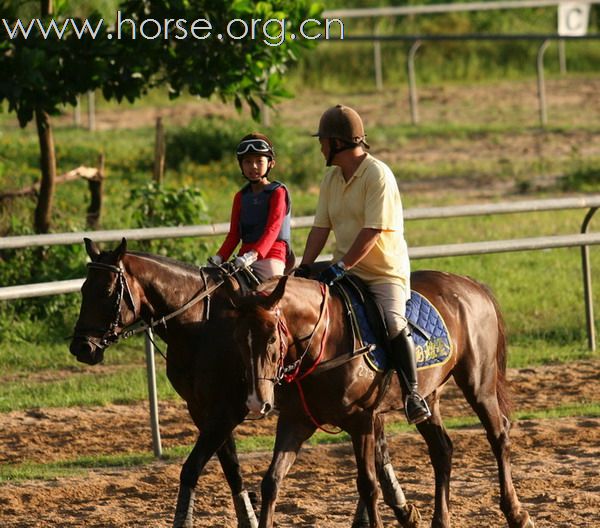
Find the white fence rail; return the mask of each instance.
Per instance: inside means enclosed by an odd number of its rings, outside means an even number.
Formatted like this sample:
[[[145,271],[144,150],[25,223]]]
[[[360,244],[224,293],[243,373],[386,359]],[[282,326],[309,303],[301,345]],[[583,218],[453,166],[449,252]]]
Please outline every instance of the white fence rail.
[[[588,246],[600,244],[600,233],[587,234],[587,228],[592,216],[600,206],[600,195],[569,198],[442,207],[407,209],[405,213],[405,220],[437,219],[487,215],[574,209],[589,209],[582,223],[581,233],[576,234],[428,246],[409,248],[410,259],[420,259],[546,249],[564,247],[581,247],[585,306],[588,332],[588,343],[591,350],[595,350],[595,331],[593,317],[592,290],[588,251]],[[120,241],[122,237],[132,240],[213,236],[226,234],[229,227],[227,223],[207,225],[83,232],[0,238],[0,250],[40,246],[62,245],[80,243],[86,235],[98,242]],[[0,288],[0,301],[66,293],[77,291],[81,286],[83,279],[13,286]],[[311,227],[313,217],[297,217],[291,221],[293,229]]]

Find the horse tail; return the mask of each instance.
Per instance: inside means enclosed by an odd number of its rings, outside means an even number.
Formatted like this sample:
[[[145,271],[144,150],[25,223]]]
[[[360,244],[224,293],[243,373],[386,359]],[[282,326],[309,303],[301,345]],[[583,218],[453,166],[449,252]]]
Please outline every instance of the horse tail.
[[[490,288],[487,285],[481,284],[488,295],[494,307],[496,315],[498,327],[498,338],[496,354],[497,372],[496,393],[500,409],[503,415],[509,418],[512,408],[512,399],[508,381],[506,377],[507,359],[507,343],[504,319],[497,300]]]

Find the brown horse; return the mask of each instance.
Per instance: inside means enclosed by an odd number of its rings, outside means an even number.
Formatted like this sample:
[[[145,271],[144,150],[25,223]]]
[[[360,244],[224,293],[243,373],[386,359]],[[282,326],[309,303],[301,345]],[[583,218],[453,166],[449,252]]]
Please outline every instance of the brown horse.
[[[367,377],[362,359],[349,360],[326,370],[327,361],[344,355],[354,346],[351,331],[346,324],[343,305],[337,295],[328,295],[328,289],[316,281],[285,277],[268,281],[259,293],[237,300],[236,338],[245,361],[249,390],[247,404],[252,413],[265,413],[276,405],[279,410],[276,441],[271,465],[262,482],[262,505],[259,527],[272,527],[277,493],[303,442],[315,432],[318,424],[332,424],[348,432],[351,436],[358,468],[357,485],[360,496],[367,506],[371,527],[383,526],[376,507],[377,491],[373,462],[374,434],[378,425],[378,412],[401,406],[399,393],[392,390],[381,406],[387,383],[386,374],[373,372]],[[435,475],[435,506],[432,527],[450,527],[449,488],[451,468],[452,443],[443,426],[439,404],[442,387],[452,375],[483,424],[498,464],[501,496],[500,505],[510,528],[532,528],[534,524],[519,502],[512,482],[509,449],[509,405],[505,382],[506,350],[504,328],[499,308],[487,288],[468,277],[433,271],[422,271],[411,274],[411,287],[431,301],[446,322],[454,352],[445,364],[419,371],[419,387],[427,398],[432,414],[431,419],[416,426],[427,443]]]
[[[201,472],[210,458],[216,452],[232,493],[239,528],[252,528],[258,525],[248,494],[244,487],[232,431],[247,415],[246,399],[247,391],[243,364],[234,342],[229,321],[221,316],[231,311],[229,289],[219,287],[227,277],[225,271],[214,268],[200,268],[158,256],[135,252],[127,252],[125,238],[116,250],[101,252],[91,240],[84,239],[90,260],[87,277],[82,289],[82,303],[70,349],[79,361],[93,365],[102,361],[105,349],[124,335],[133,324],[139,321],[154,326],[155,331],[167,344],[167,375],[174,388],[187,403],[189,412],[200,432],[194,446],[181,471],[174,527],[192,527],[193,521],[194,491]],[[382,429],[378,439],[378,468],[385,499],[404,526],[412,527],[418,524],[418,514],[413,506],[407,504],[391,468]],[[362,517],[360,504],[357,510],[357,520]]]

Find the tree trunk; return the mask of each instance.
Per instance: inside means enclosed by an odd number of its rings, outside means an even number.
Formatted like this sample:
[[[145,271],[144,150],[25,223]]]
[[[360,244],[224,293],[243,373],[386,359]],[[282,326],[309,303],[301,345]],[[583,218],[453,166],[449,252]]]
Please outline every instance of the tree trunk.
[[[56,175],[56,162],[53,136],[49,116],[42,108],[38,107],[35,112],[37,129],[40,148],[40,157],[41,179],[37,207],[36,205],[34,220],[34,226],[36,233],[48,233],[50,226],[52,205]]]
[[[49,16],[53,14],[53,1],[51,0],[41,0],[40,2],[41,12],[41,16],[46,17],[44,16]]]
[[[34,216],[34,228],[37,233],[47,233],[50,227],[51,213],[56,174],[56,163],[53,136],[49,116],[40,105],[35,110],[36,123],[40,150],[40,159],[41,177],[39,194]],[[53,4],[52,0],[40,0],[40,9],[42,17],[51,16],[53,11]]]

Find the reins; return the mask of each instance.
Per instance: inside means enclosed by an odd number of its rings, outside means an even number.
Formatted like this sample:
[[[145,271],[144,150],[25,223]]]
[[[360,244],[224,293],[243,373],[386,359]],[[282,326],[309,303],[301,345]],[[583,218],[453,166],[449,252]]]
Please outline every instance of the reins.
[[[283,342],[282,335],[285,335],[288,343],[290,334],[285,319],[281,313],[278,314],[278,321],[277,325],[280,338],[280,363],[276,377],[272,381],[276,384],[281,384],[282,380],[288,383],[294,382],[297,388],[302,406],[304,411],[315,427],[329,434],[337,434],[341,431],[333,431],[326,428],[320,423],[316,419],[310,410],[303,390],[300,382],[309,375],[315,372],[320,364],[324,353],[327,341],[329,326],[329,311],[328,302],[329,294],[328,290],[324,284],[320,284],[322,295],[322,300],[318,319],[310,334],[299,340],[309,340],[300,357],[290,364],[284,367],[285,357],[287,353],[287,346],[283,347]],[[300,373],[302,363],[308,354],[310,350],[313,339],[317,332],[320,326],[322,321],[325,321],[323,335],[321,339],[318,355],[311,366],[305,372]]]
[[[122,322],[121,313],[121,302],[125,294],[126,299],[137,320],[138,312],[123,267],[99,262],[91,262],[86,265],[91,269],[97,269],[111,272],[117,275],[118,288],[115,303],[115,315],[109,327],[98,340],[88,337],[87,339],[98,344],[103,348],[116,342],[120,339],[127,339],[144,331],[160,354],[166,361],[166,356],[155,343],[151,336],[150,330],[160,325],[166,326],[167,321],[171,320],[192,307],[205,298],[207,303],[206,318],[209,318],[210,300],[211,294],[224,284],[227,278],[235,274],[237,270],[229,271],[222,267],[218,267],[224,277],[209,288],[207,278],[204,271],[200,267],[200,272],[204,285],[203,289],[185,304],[176,310],[158,319],[150,319],[149,323],[138,324],[134,323],[130,326],[122,329],[120,333],[116,331]]]

